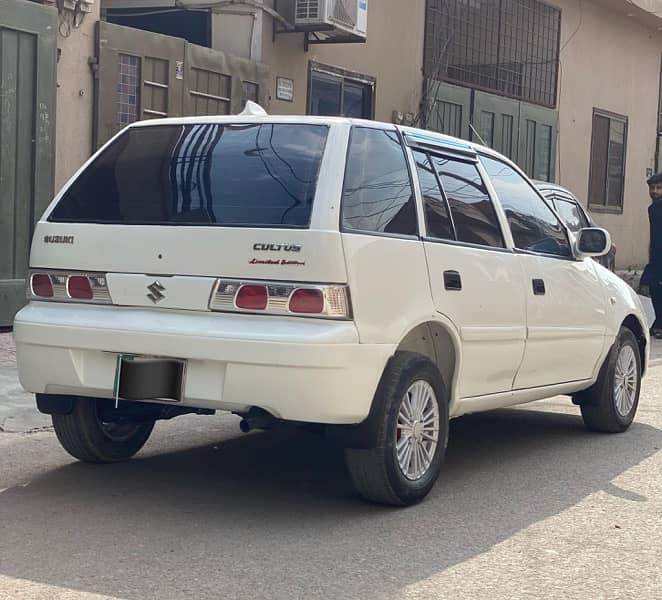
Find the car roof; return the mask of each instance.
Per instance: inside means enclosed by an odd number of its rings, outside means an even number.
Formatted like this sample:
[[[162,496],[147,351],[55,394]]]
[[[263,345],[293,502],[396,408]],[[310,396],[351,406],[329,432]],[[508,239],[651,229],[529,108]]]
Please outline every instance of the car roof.
[[[516,171],[523,173],[519,166],[507,157],[488,147],[467,140],[428,130],[378,121],[343,117],[296,115],[278,115],[258,114],[246,114],[215,116],[176,117],[138,121],[131,124],[126,128],[137,128],[164,125],[211,124],[250,124],[271,123],[325,125],[342,124],[350,126],[355,125],[392,131],[398,130],[406,137],[412,138],[428,147],[433,146],[446,151],[463,153],[475,157],[479,154],[491,156],[508,164]]]
[[[175,117],[138,121],[130,124],[131,128],[161,125],[213,124],[233,124],[286,123],[317,124],[361,124],[393,130],[395,125],[386,123],[342,117],[270,115],[217,115],[213,116]]]
[[[578,202],[576,196],[569,190],[557,184],[545,181],[532,179],[532,182],[537,188],[540,192],[556,193],[562,196],[566,196],[567,198],[572,200]]]

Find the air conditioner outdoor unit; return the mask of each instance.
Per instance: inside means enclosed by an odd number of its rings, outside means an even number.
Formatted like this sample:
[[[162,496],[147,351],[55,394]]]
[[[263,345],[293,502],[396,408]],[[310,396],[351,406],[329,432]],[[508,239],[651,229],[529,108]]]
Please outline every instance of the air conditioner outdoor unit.
[[[301,31],[322,32],[326,38],[357,38],[357,41],[364,41],[367,36],[367,20],[368,0],[296,0],[294,25],[296,29]]]

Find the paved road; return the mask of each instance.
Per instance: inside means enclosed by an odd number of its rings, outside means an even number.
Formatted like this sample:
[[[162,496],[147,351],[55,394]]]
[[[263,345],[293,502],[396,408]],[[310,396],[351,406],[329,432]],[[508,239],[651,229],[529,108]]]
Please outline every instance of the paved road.
[[[566,399],[557,398],[518,408],[465,417],[451,423],[451,441],[442,479],[423,504],[404,510],[368,506],[355,497],[343,467],[341,453],[310,434],[257,433],[243,436],[234,417],[187,417],[159,424],[146,448],[130,463],[99,467],[76,463],[61,450],[52,432],[0,433],[0,598],[22,599],[315,599],[538,599],[662,599],[662,452],[662,366],[653,366],[645,385],[637,421],[627,433],[615,436],[586,433],[576,410]]]

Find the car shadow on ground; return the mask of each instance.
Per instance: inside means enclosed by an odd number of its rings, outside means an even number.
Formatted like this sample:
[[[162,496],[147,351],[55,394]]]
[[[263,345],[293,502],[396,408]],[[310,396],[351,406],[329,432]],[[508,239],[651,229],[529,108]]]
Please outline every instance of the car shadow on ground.
[[[146,598],[386,598],[396,596],[398,590],[486,551],[526,527],[565,510],[595,491],[620,492],[611,482],[615,477],[654,454],[662,444],[662,431],[638,422],[624,435],[588,434],[578,416],[518,409],[468,416],[452,421],[450,445],[442,477],[424,503],[404,510],[364,504],[355,496],[343,464],[342,452],[313,434],[264,432],[241,437],[224,437],[215,443],[169,450],[159,447],[158,436],[167,434],[172,424],[159,428],[150,447],[130,463],[105,466],[70,463],[41,474],[26,487],[15,487],[0,496],[0,575],[131,600]],[[629,501],[646,501],[645,497],[623,491]]]

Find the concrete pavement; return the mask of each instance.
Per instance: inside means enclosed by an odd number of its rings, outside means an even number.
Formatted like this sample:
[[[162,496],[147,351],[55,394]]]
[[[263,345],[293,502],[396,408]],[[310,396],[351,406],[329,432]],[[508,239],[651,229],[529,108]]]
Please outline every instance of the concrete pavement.
[[[80,464],[63,452],[52,432],[0,435],[0,598],[15,600],[299,600],[559,600],[660,600],[662,596],[662,407],[662,366],[653,366],[645,382],[636,423],[623,435],[588,434],[576,409],[567,399],[556,398],[513,409],[466,416],[452,422],[448,454],[440,480],[424,503],[404,510],[365,505],[353,492],[343,465],[342,452],[303,432],[286,435],[275,432],[240,435],[236,417],[184,417],[158,424],[147,446],[129,463],[101,466]]]
[[[36,410],[33,395],[25,392],[21,387],[18,381],[17,371],[15,361],[15,349],[11,333],[0,333],[0,432],[34,432],[50,428],[51,424],[50,417],[43,415]]]

